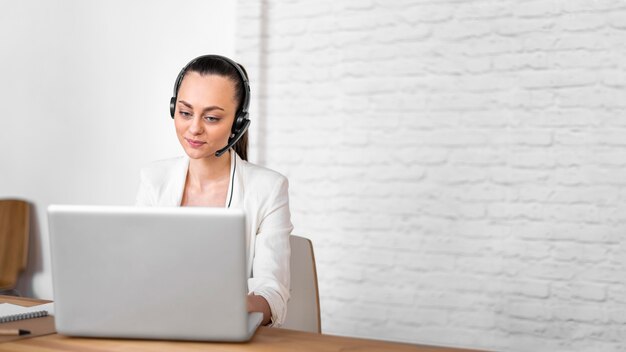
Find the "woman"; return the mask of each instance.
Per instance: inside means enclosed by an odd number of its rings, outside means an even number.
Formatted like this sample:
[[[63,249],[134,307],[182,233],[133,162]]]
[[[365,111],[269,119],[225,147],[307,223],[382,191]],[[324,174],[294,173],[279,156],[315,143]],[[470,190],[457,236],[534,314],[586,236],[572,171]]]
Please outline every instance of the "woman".
[[[263,325],[280,326],[284,320],[289,293],[289,236],[293,228],[290,219],[287,178],[276,172],[247,162],[248,139],[247,134],[248,121],[249,87],[246,73],[242,66],[227,58],[215,55],[206,55],[194,59],[182,69],[176,81],[170,109],[178,139],[187,156],[159,161],[142,170],[137,206],[197,206],[242,208],[246,215],[248,261],[247,265],[249,294],[247,298],[248,312],[263,312]]]

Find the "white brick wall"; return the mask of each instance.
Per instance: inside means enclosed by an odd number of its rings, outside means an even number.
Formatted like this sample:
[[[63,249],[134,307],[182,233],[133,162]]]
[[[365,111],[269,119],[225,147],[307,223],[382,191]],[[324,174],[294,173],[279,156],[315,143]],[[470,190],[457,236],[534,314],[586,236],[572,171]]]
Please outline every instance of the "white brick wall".
[[[295,232],[312,237],[316,249],[324,331],[328,333],[509,351],[626,351],[626,69],[626,2],[622,0],[483,0],[393,0],[239,1],[237,58],[249,67],[254,93],[252,108],[252,158],[289,176]]]

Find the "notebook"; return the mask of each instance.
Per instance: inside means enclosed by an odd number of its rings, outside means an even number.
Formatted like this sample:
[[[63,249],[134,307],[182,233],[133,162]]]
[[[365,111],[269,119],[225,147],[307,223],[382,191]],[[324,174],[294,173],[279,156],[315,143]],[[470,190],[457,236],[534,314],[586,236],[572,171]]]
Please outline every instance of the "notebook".
[[[54,310],[53,303],[42,304],[30,307],[26,307],[10,303],[0,303],[0,323],[4,323],[9,322],[26,319],[43,317],[48,315],[52,315]]]
[[[262,313],[248,313],[246,301],[247,291],[245,225],[244,213],[240,210],[208,208],[166,208],[51,205],[48,211],[56,328],[59,333],[72,336],[217,341],[249,341],[262,319]]]

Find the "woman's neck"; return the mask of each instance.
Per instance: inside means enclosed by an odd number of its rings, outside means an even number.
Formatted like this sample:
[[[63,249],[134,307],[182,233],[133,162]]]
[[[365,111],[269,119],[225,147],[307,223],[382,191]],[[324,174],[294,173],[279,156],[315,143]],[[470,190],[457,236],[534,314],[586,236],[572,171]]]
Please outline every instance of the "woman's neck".
[[[188,178],[188,182],[195,188],[201,190],[214,183],[228,178],[230,174],[231,157],[233,157],[229,151],[220,157],[215,157],[196,159],[190,159],[189,163]]]

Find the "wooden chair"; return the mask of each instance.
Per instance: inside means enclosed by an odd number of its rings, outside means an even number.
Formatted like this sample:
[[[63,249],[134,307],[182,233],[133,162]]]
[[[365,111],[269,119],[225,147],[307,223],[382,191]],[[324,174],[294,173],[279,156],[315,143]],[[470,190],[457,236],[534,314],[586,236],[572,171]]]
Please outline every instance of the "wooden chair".
[[[290,268],[291,272],[291,282],[290,299],[287,305],[287,317],[282,327],[288,329],[319,333],[321,333],[321,324],[316,267],[312,243],[309,239],[292,235],[290,236],[291,254]]]
[[[0,294],[20,295],[15,289],[15,287],[20,273],[26,268],[28,251],[29,225],[29,204],[25,201],[13,199],[0,200]]]

